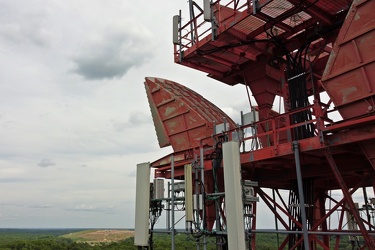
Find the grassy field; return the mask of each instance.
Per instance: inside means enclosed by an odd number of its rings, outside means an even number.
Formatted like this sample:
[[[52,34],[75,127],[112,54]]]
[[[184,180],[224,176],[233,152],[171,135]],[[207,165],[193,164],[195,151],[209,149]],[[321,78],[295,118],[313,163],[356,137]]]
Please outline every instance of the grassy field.
[[[107,243],[120,241],[131,237],[134,237],[134,231],[126,230],[111,229],[101,230],[94,229],[90,230],[86,230],[77,232],[74,232],[62,235],[61,237],[70,239],[76,242],[83,242],[88,243],[91,245],[101,243]]]

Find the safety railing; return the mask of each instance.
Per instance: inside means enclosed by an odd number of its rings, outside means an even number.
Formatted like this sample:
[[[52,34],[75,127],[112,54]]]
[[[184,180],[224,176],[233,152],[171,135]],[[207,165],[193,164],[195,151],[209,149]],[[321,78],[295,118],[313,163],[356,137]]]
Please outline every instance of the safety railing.
[[[252,8],[252,1],[246,0],[240,0],[222,1],[218,0],[211,3],[211,13],[212,20],[208,21],[204,19],[204,9],[191,1],[189,21],[183,25],[180,25],[178,31],[179,43],[174,45],[175,58],[179,58],[182,52],[192,47],[212,33],[212,29],[219,27],[222,22],[229,18],[235,16],[238,11],[247,11]],[[227,7],[225,16],[222,14],[222,10],[221,6]],[[233,11],[228,16],[228,8],[229,8]],[[182,19],[180,15],[180,23]]]
[[[260,142],[258,147],[248,150],[251,151],[266,147],[273,146],[275,147],[281,143],[287,143],[295,140],[294,135],[294,130],[300,128],[312,128],[314,133],[313,136],[319,136],[323,128],[324,130],[324,123],[327,117],[321,117],[315,115],[314,109],[321,108],[321,106],[311,105],[301,108],[263,120],[246,125],[240,126],[236,129],[227,132],[228,140],[238,140],[242,143],[250,141]],[[301,112],[307,112],[312,112],[312,119],[307,121],[293,124],[290,122],[292,116]],[[250,129],[256,132],[248,136],[244,135],[243,130]]]

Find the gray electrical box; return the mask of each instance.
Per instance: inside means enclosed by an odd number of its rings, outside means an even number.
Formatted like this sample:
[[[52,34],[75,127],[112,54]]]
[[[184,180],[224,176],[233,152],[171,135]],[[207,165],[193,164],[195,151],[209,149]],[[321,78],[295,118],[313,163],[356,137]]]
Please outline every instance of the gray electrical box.
[[[254,181],[247,180],[243,181],[243,201],[245,205],[247,205],[255,202],[259,202],[259,197],[256,197],[254,189],[254,186],[258,186],[258,182]]]

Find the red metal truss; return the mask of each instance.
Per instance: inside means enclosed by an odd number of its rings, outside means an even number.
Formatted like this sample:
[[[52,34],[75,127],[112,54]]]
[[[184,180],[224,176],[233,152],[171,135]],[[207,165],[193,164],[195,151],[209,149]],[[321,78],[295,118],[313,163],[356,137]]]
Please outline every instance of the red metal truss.
[[[211,27],[203,24],[203,13],[198,13],[196,18],[181,27],[181,43],[175,45],[175,62],[208,73],[208,76],[230,85],[241,83],[246,84],[241,73],[254,69],[278,52],[273,40],[277,38],[283,39],[286,48],[291,52],[303,44],[306,38],[321,32],[314,40],[323,39],[334,40],[340,27],[351,4],[351,1],[337,1],[333,4],[331,0],[309,1],[293,1],[281,0],[275,1],[269,0],[267,1],[259,1],[260,10],[253,14],[253,6],[245,3],[240,6],[239,1],[213,1],[213,21],[215,25],[215,37],[212,39]],[[274,64],[275,69],[279,67]]]
[[[175,82],[157,78],[146,78],[145,85],[160,146],[172,145],[174,152],[174,177],[171,172],[171,154],[152,163],[156,177],[184,179],[184,164],[195,163],[198,169],[203,169],[206,177],[203,184],[209,193],[217,185],[220,192],[224,191],[222,168],[214,166],[221,143],[229,140],[239,140],[242,179],[258,181],[258,186],[255,191],[272,212],[277,220],[287,232],[277,249],[303,249],[308,243],[311,249],[338,249],[341,235],[361,235],[364,240],[362,249],[375,249],[374,226],[370,218],[361,218],[352,196],[357,190],[372,187],[375,194],[375,56],[375,0],[270,0],[248,1],[234,0],[222,1],[218,0],[211,3],[212,15],[210,22],[203,20],[203,11],[200,7],[189,22],[181,25],[178,31],[179,42],[174,45],[175,63],[208,73],[209,77],[229,85],[242,84],[249,88],[257,103],[256,109],[259,113],[259,121],[236,127],[233,121],[215,106],[193,91]],[[292,210],[293,202],[283,200],[278,191],[287,189],[298,201],[296,186],[300,178],[305,182],[307,199],[305,211],[308,215],[308,233],[302,236],[304,221],[296,215],[297,207]],[[212,230],[217,215],[213,207],[205,206],[207,230]],[[303,85],[307,101],[302,104],[297,103],[300,92],[296,91],[302,85],[294,85],[295,78],[304,77]],[[358,229],[348,231],[344,225],[344,215],[346,211],[355,219]],[[279,114],[272,109],[276,95],[283,97],[285,113]],[[337,230],[328,227],[328,219],[336,212],[340,212]],[[231,128],[218,134],[213,132],[214,124],[228,122]],[[342,200],[336,200],[328,194],[332,190],[340,190],[343,196]],[[333,122],[331,111],[338,111],[343,119]],[[296,151],[300,162],[301,178],[297,176]],[[293,72],[294,60],[301,61],[297,73]],[[272,197],[265,192],[266,188],[272,189],[279,198]],[[252,148],[241,147],[249,142],[256,142],[257,146]],[[321,97],[325,91],[331,100],[323,102]],[[259,232],[254,218],[251,228],[254,232]],[[308,118],[300,120],[295,118],[303,113]],[[256,234],[252,234],[253,249],[255,249]],[[245,135],[244,130],[254,131],[251,135]],[[327,200],[335,204],[327,208]],[[334,247],[330,241],[331,236],[335,238]],[[251,5],[256,1],[258,9]],[[297,152],[293,144],[298,143]]]

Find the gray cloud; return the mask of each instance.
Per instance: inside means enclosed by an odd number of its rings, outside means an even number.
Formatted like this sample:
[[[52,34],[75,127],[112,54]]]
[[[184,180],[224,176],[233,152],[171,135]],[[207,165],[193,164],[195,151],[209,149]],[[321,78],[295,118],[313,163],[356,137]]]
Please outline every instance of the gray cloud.
[[[141,65],[152,57],[152,47],[150,43],[149,31],[135,22],[129,21],[124,22],[120,21],[113,24],[111,23],[106,26],[100,36],[97,35],[87,38],[81,51],[75,56],[72,59],[76,67],[73,71],[88,80],[96,80],[120,78],[127,73],[130,69]],[[130,30],[129,27],[135,27]],[[114,24],[114,27],[109,26]]]
[[[122,122],[115,120],[111,120],[110,122],[115,132],[122,132],[127,129],[137,127],[140,125],[148,124],[149,125],[153,125],[151,115],[146,114],[142,112],[136,112],[138,113],[133,113],[129,115],[128,120],[128,122]]]
[[[42,167],[46,167],[53,166],[55,165],[55,161],[54,163],[51,159],[45,158],[41,160],[38,164],[38,166]]]

